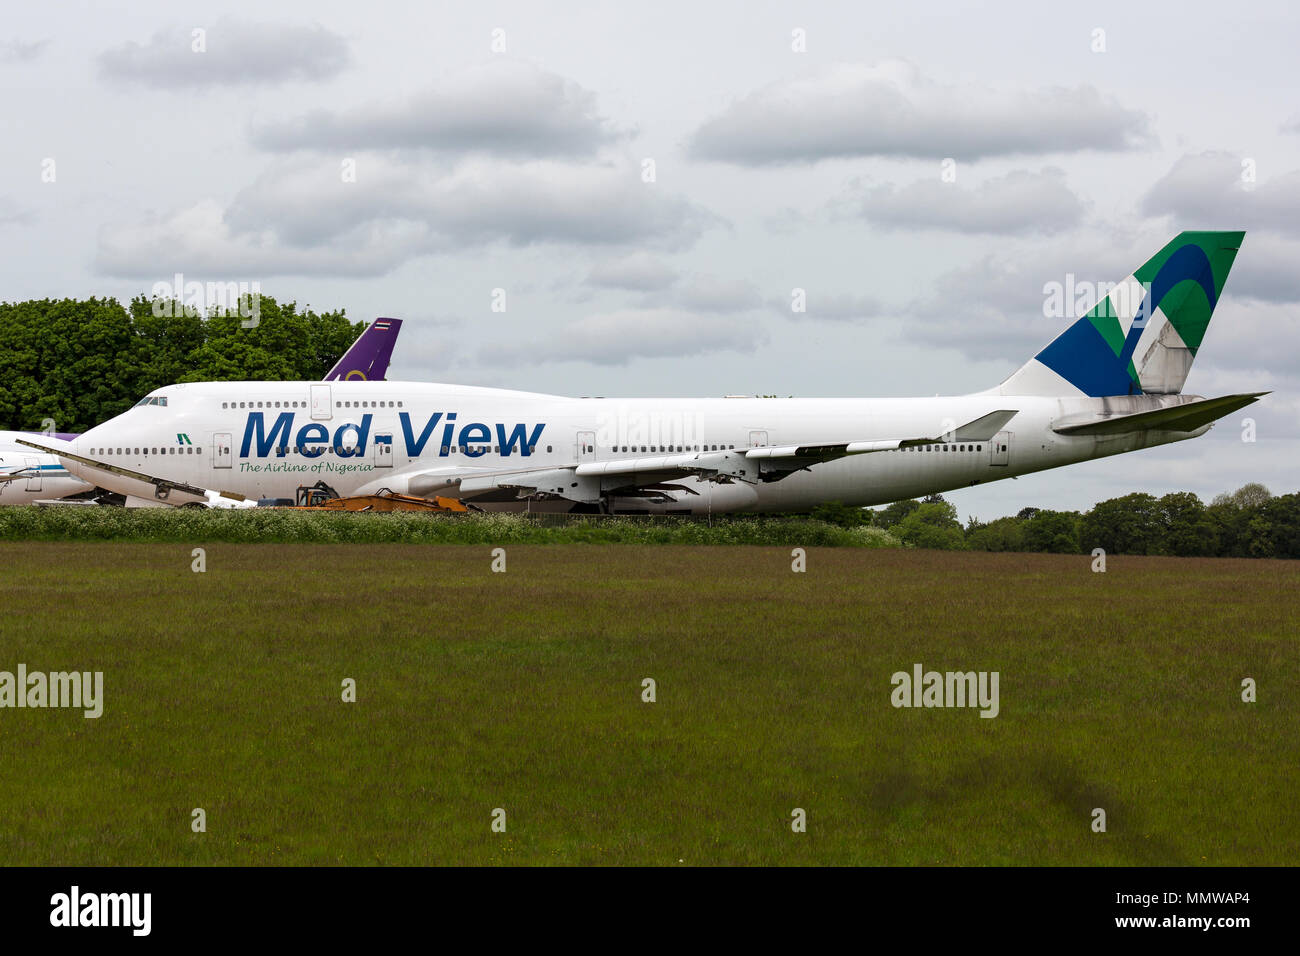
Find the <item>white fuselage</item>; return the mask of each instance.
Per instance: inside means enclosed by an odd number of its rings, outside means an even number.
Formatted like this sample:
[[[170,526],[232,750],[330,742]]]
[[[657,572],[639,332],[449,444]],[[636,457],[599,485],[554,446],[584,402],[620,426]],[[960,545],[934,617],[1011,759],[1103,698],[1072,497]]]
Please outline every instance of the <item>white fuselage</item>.
[[[1138,432],[1106,437],[1057,435],[1051,423],[1123,400],[978,394],[958,397],[862,399],[581,399],[476,387],[403,382],[238,382],[175,385],[153,392],[167,403],[138,406],[75,439],[73,453],[148,475],[257,498],[293,498],[298,487],[324,481],[341,495],[372,493],[384,488],[417,495],[456,494],[457,481],[471,474],[556,468],[681,452],[941,435],[997,409],[1017,409],[1016,417],[992,441],[960,441],[838,458],[772,481],[722,483],[693,477],[675,479],[656,492],[611,496],[608,503],[613,512],[804,512],[825,501],[873,505],[992,481],[1204,434],[1209,425],[1190,433]],[[575,502],[560,498],[527,501],[499,489],[475,502],[496,510],[570,510]],[[70,470],[99,485],[142,498],[152,497],[153,487],[69,462]]]
[[[69,473],[63,462],[55,455],[40,452],[16,443],[19,438],[43,443],[51,441],[49,436],[32,433],[2,431],[0,435],[0,478],[9,478],[0,482],[0,505],[28,505],[40,500],[52,500],[93,490],[94,486]]]

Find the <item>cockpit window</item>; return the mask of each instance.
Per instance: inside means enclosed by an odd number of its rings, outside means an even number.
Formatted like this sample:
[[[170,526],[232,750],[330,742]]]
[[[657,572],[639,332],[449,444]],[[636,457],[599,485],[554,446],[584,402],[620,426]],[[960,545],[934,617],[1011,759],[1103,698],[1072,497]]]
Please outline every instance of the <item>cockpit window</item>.
[[[166,407],[168,403],[166,396],[154,396],[141,399],[135,407],[150,405]]]

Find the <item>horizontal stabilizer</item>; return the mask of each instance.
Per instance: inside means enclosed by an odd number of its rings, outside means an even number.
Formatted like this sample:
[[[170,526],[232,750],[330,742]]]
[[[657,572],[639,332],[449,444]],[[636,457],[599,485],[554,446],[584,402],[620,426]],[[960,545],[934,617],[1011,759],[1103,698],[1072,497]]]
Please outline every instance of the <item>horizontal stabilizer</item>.
[[[1053,431],[1066,435],[1108,435],[1147,430],[1191,432],[1256,401],[1269,392],[1261,392],[1227,396],[1211,399],[1202,399],[1153,410],[1123,414],[1102,415],[1083,422],[1064,422],[1053,427]]]

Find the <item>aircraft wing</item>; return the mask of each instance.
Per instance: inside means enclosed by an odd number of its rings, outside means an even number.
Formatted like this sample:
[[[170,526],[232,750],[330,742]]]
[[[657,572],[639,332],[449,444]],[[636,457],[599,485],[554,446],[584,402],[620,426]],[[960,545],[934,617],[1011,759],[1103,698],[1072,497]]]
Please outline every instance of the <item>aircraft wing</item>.
[[[28,467],[21,467],[14,470],[0,474],[0,483],[8,482],[18,480],[24,480],[39,475],[40,472]]]
[[[749,449],[746,453],[747,457],[757,459],[801,458],[823,461],[847,456],[950,441],[976,442],[989,441],[1019,412],[1015,410],[998,410],[956,428],[949,434],[932,437],[917,437],[888,440],[865,440]]]
[[[509,491],[519,498],[539,494],[591,503],[599,502],[606,492],[662,498],[668,490],[691,492],[689,487],[670,483],[687,477],[726,482],[738,480],[753,483],[779,480],[794,472],[843,457],[948,441],[989,441],[1019,412],[1003,409],[982,416],[943,435],[837,441],[717,451],[661,454],[644,457],[490,472],[451,472],[443,467],[427,474],[447,488],[457,486],[463,498]],[[408,476],[413,479],[424,473],[418,472]]]
[[[57,456],[66,463],[75,462],[80,468],[74,473],[88,481],[132,497],[151,498],[161,504],[170,505],[198,504],[210,507],[234,508],[255,506],[255,502],[235,492],[206,489],[185,483],[146,474],[72,453],[66,450],[42,445],[22,439],[14,439],[17,443]],[[114,477],[114,479],[96,481],[95,470]],[[92,469],[89,475],[81,469]]]

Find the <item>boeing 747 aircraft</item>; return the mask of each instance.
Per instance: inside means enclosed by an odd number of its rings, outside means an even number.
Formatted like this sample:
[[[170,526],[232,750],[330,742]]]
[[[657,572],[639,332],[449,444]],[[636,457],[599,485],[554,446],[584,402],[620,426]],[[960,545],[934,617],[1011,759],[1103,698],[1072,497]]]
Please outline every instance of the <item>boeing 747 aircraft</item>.
[[[18,440],[41,441],[37,434],[21,432],[0,432],[0,505],[32,504],[38,501],[56,500],[93,491],[97,487],[92,476],[86,481],[70,473],[54,451],[71,449],[66,443],[77,439],[75,434],[55,434],[51,449],[43,454]],[[386,373],[402,322],[391,318],[378,318],[367,327],[328,373],[324,381],[381,381]],[[146,405],[159,394],[153,393],[140,402]]]
[[[73,440],[64,450],[23,442],[52,454],[83,479],[119,491],[134,504],[254,506],[257,499],[293,498],[297,487],[323,481],[343,496],[379,491],[458,497],[488,509],[588,511],[619,513],[802,512],[831,499],[862,507],[969,486],[1201,436],[1214,421],[1257,400],[1264,392],[1202,398],[1181,392],[1245,233],[1184,231],[1000,385],[983,392],[955,397],[860,399],[581,399],[496,389],[406,382],[240,382],[179,384],[157,390],[129,411]]]

